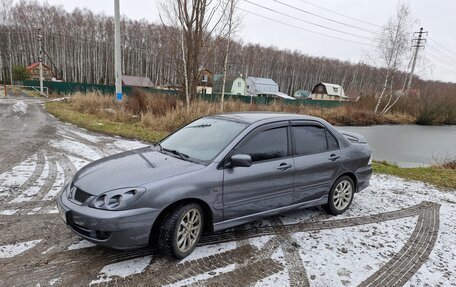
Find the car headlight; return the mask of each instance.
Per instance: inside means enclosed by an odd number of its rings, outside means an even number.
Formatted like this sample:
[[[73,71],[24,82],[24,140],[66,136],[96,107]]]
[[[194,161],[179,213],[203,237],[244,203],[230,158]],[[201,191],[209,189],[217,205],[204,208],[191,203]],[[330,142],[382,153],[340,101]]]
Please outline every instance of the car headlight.
[[[368,165],[372,165],[372,153],[369,158]]]
[[[145,193],[146,189],[142,187],[137,187],[133,188],[126,188],[115,190],[110,191],[102,194],[93,199],[89,204],[89,206],[95,208],[99,209],[112,210],[121,210],[126,208],[131,205],[135,202]]]

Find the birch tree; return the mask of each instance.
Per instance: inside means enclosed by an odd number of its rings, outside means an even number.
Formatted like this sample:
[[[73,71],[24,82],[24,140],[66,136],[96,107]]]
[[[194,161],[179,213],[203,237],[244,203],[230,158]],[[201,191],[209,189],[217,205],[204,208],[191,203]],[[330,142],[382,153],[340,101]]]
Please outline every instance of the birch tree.
[[[241,19],[235,16],[235,11],[236,7],[240,0],[228,0],[228,4],[226,16],[226,33],[225,37],[227,42],[225,51],[223,67],[223,75],[221,95],[220,105],[221,105],[220,109],[223,113],[224,105],[224,101],[226,81],[228,65],[228,59],[231,46],[232,38],[237,29],[240,25]]]
[[[385,76],[381,91],[374,109],[374,113],[377,114],[389,85],[393,91],[393,74],[399,70],[403,63],[404,56],[407,52],[409,41],[408,33],[410,29],[411,20],[410,9],[408,5],[401,2],[398,7],[394,18],[390,18],[387,24],[383,29],[378,40],[378,47],[379,57],[382,61],[385,68]],[[390,91],[390,98],[387,104],[382,111],[384,113],[390,103],[394,93]]]

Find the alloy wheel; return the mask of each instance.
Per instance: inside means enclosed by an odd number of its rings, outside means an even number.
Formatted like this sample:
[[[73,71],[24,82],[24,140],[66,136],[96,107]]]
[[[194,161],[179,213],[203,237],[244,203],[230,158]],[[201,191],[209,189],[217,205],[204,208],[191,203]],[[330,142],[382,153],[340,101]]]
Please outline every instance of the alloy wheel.
[[[200,211],[194,208],[192,208],[184,215],[180,223],[177,232],[177,247],[180,252],[184,253],[193,248],[197,241],[199,237],[201,230],[202,224]]]
[[[342,180],[336,187],[334,191],[333,200],[334,207],[338,210],[343,210],[350,204],[352,196],[353,196],[353,189],[351,183],[347,180]]]

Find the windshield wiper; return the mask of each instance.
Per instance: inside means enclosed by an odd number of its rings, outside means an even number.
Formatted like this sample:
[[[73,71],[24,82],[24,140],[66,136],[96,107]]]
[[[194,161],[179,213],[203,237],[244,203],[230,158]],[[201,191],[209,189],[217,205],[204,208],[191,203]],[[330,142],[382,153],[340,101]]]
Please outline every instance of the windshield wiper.
[[[212,124],[199,124],[201,125],[189,126],[187,127],[189,128],[203,128],[212,126]]]
[[[156,142],[158,143],[154,144],[154,147],[158,147],[161,152],[163,150],[163,148],[160,143],[161,142]]]
[[[189,160],[189,156],[186,154],[185,154],[173,149],[162,148],[163,151],[169,152],[174,154],[180,157],[181,159],[185,160]]]

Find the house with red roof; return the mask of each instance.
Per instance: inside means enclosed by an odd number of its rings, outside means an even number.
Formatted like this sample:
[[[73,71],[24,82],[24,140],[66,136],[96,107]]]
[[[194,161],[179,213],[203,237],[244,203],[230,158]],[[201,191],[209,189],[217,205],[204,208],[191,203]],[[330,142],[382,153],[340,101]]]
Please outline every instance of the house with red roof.
[[[39,67],[39,63],[38,62],[32,64],[25,68],[30,74],[30,78],[34,80],[39,80],[40,71]],[[54,74],[54,73],[50,67],[44,64],[43,65],[43,80],[46,81],[52,81],[53,78],[57,78],[56,77]]]

